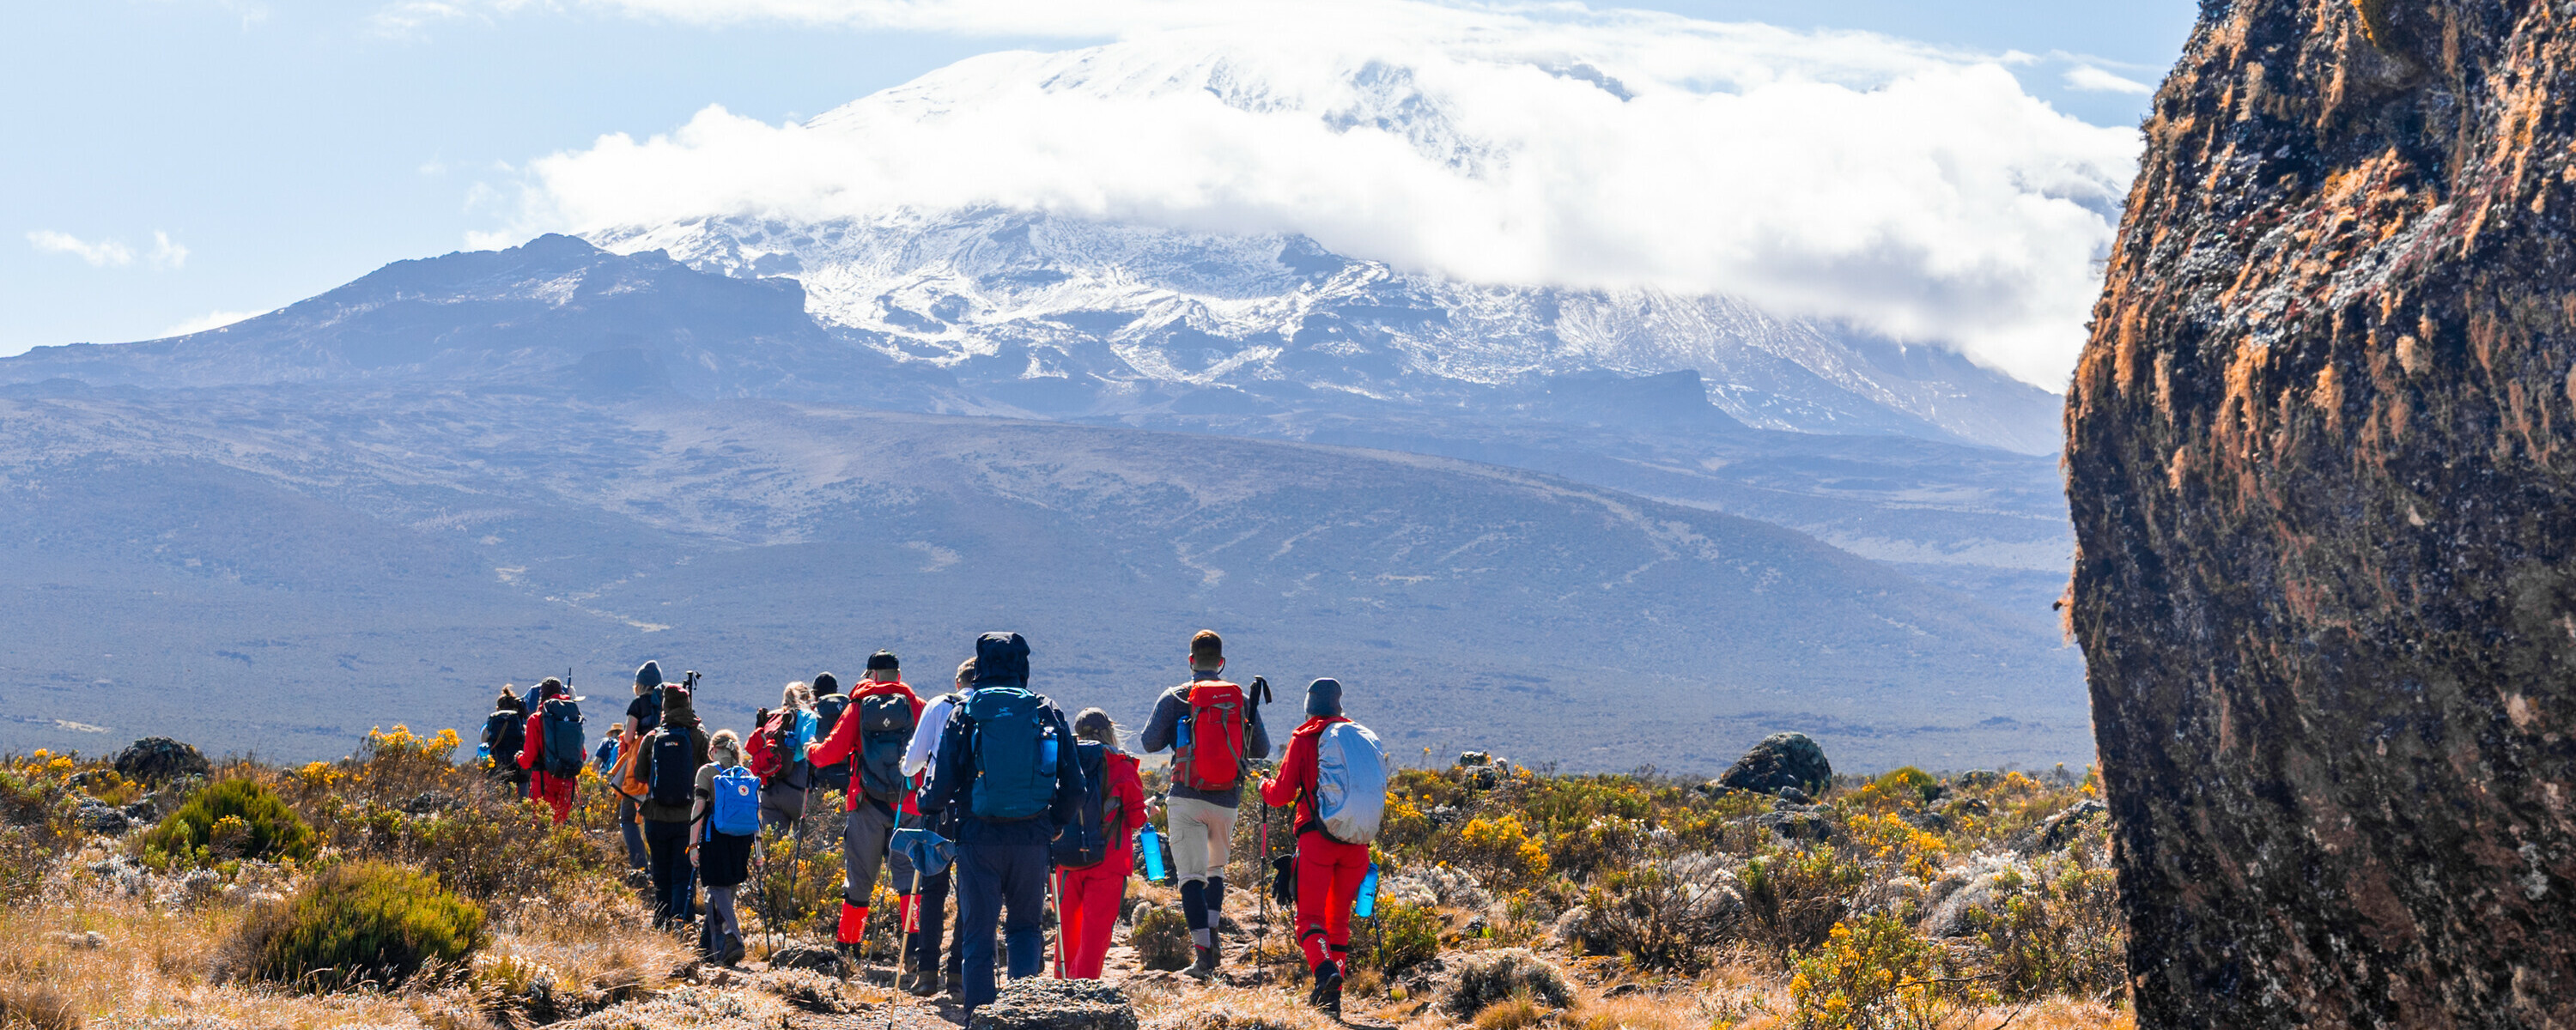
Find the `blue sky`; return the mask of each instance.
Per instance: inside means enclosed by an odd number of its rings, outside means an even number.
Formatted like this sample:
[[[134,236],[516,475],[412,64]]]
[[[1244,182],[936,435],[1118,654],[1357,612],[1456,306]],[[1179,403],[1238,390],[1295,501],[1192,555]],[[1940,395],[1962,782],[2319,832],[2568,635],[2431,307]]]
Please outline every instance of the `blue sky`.
[[[761,0],[707,0],[705,17],[686,0],[483,0],[311,3],[288,0],[90,0],[0,7],[0,79],[20,101],[0,115],[8,146],[0,177],[0,356],[42,344],[151,338],[219,313],[267,310],[335,286],[390,261],[439,253],[528,230],[522,197],[532,161],[592,147],[602,135],[671,133],[710,104],[772,124],[809,116],[983,52],[1012,49],[1065,50],[1118,36],[1114,12],[1096,24],[1051,23],[1017,34],[1008,19],[878,17],[840,20],[765,15]],[[2031,96],[2095,125],[2134,125],[2147,99],[2119,82],[2153,83],[2179,50],[2196,7],[2190,0],[2013,2],[1669,0],[1635,5],[1700,19],[1874,32],[2001,60]]]

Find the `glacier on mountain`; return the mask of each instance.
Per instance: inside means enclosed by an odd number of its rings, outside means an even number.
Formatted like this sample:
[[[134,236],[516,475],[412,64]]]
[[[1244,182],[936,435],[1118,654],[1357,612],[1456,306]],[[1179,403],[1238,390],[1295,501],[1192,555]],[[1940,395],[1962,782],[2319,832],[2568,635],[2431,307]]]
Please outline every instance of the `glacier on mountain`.
[[[1452,406],[1476,388],[1522,388],[1552,376],[1601,371],[1640,376],[1692,369],[1705,381],[1712,404],[1750,427],[1810,432],[1914,435],[2044,454],[2056,450],[2058,397],[1936,347],[1909,347],[1807,320],[1777,318],[1739,299],[1638,288],[1593,290],[1471,285],[1331,253],[1302,235],[1215,235],[988,208],[946,212],[900,211],[865,219],[710,218],[590,233],[591,242],[616,253],[662,251],[695,269],[741,278],[792,277],[805,287],[808,312],[895,359],[952,369],[967,383],[1046,383],[1045,400],[1025,405],[1038,415],[1114,414],[1207,388],[1273,396],[1280,391]]]

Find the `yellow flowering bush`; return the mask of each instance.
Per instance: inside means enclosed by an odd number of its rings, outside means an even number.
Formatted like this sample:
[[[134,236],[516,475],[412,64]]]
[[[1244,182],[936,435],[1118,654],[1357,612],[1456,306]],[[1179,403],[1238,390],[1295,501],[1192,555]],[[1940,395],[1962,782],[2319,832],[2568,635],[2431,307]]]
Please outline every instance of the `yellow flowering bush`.
[[[1939,949],[1894,917],[1872,916],[1836,923],[1820,946],[1798,961],[1789,987],[1794,1007],[1789,1025],[1800,1030],[1926,1030],[1944,1026],[1959,1006],[1987,1000],[1975,979],[1950,970]]]

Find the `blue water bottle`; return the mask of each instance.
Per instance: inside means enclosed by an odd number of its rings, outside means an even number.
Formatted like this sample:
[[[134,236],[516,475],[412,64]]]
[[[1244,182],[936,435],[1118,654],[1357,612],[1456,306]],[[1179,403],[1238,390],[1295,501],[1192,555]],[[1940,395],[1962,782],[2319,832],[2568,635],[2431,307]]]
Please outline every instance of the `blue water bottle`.
[[[1353,913],[1356,918],[1373,918],[1378,888],[1379,873],[1376,863],[1371,863],[1355,898]]]
[[[1137,832],[1137,843],[1144,857],[1146,877],[1149,882],[1164,882],[1165,872],[1159,834],[1149,822]]]

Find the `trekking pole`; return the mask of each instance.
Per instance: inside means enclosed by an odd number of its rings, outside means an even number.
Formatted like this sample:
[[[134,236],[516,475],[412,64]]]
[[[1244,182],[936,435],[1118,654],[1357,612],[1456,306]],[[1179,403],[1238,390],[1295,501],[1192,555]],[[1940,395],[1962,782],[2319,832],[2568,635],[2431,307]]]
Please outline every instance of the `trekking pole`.
[[[1256,946],[1255,966],[1267,961],[1267,944],[1272,928],[1270,912],[1273,891],[1270,884],[1256,880],[1255,884],[1260,894],[1260,911],[1261,929]],[[1261,806],[1258,834],[1259,841],[1258,850],[1261,856],[1262,877],[1267,880],[1276,876],[1270,842],[1271,836],[1271,806],[1265,802]]]
[[[1050,866],[1047,883],[1049,900],[1055,909],[1058,923],[1054,950],[1054,979],[1066,980],[1066,965],[1065,950],[1067,925],[1065,918],[1058,870]]]

